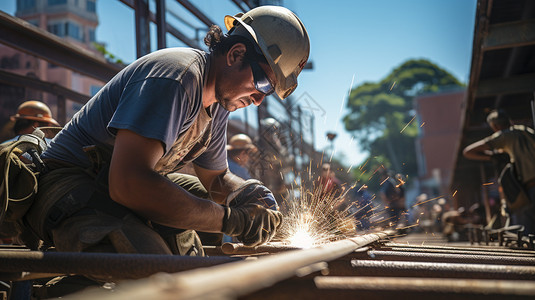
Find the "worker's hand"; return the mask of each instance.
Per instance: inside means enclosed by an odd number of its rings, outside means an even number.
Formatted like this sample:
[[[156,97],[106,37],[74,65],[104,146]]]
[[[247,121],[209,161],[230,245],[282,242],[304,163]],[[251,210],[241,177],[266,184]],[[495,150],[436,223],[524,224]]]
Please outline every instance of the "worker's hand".
[[[271,191],[266,187],[258,180],[251,179],[246,181],[235,191],[231,193],[227,198],[226,205],[232,207],[252,203],[258,204],[266,208],[274,210],[278,210],[279,208],[277,203]]]
[[[255,246],[267,242],[275,235],[278,228],[280,227],[282,219],[282,215],[280,212],[267,208],[255,203],[244,203],[242,204],[238,204],[232,207],[224,206],[225,210],[225,214],[223,220],[222,232],[230,236],[235,236],[247,246]]]

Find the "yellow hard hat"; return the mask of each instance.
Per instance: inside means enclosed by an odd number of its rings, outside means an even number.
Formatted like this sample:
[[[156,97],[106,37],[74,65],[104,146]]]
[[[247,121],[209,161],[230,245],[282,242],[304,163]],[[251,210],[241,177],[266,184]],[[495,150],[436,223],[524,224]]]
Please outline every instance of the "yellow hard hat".
[[[225,16],[224,22],[226,27],[229,31],[230,35],[239,35],[250,39],[257,44],[268,62],[275,75],[277,82],[275,88],[276,94],[282,99],[286,98],[294,91],[297,86],[297,78],[307,62],[309,56],[310,46],[308,34],[303,24],[295,14],[286,8],[279,6],[261,6],[251,10],[246,13],[239,13],[234,16]]]
[[[51,111],[49,107],[44,103],[40,101],[30,100],[32,101],[27,101],[23,103],[19,106],[15,115],[10,117],[11,120],[14,121],[18,119],[22,119],[33,120],[41,122],[47,122],[52,124],[56,126],[60,126],[58,122],[54,119],[52,117]]]

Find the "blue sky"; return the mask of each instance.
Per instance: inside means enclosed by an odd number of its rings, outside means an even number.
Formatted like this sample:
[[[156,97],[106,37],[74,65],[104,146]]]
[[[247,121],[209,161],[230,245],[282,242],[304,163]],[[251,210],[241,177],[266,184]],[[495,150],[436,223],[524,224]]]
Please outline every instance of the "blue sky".
[[[284,5],[293,11],[300,17],[308,31],[311,42],[310,60],[314,63],[314,70],[305,70],[299,78],[299,86],[294,94],[297,99],[306,93],[326,112],[312,111],[315,115],[316,148],[321,150],[328,146],[325,134],[329,131],[336,131],[338,135],[334,142],[337,156],[343,155],[347,163],[358,165],[366,156],[345,130],[340,120],[345,113],[345,104],[350,87],[355,87],[364,82],[381,80],[393,69],[409,59],[424,58],[429,60],[450,72],[465,84],[469,76],[476,4],[476,0],[333,0],[329,1],[309,0],[284,0]],[[128,62],[135,59],[133,15],[130,9],[116,0],[98,0],[97,5],[100,23],[96,39],[106,43],[109,51]],[[191,0],[215,22],[222,26],[223,15],[239,13],[238,7],[229,0]],[[13,14],[15,0],[1,0],[0,10]],[[168,8],[180,13],[184,11],[175,1],[167,1]],[[186,34],[192,35],[194,31],[178,21],[175,26],[184,30]],[[167,46],[184,46],[181,42],[169,38]],[[201,23],[191,18],[185,18],[194,27],[201,27]]]

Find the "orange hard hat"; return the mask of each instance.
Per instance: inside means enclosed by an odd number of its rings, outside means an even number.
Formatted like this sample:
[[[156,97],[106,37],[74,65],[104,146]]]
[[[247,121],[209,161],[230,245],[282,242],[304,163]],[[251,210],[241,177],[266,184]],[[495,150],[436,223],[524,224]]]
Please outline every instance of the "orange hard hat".
[[[22,119],[33,120],[41,122],[47,122],[52,124],[56,126],[60,126],[59,124],[52,116],[50,108],[44,103],[39,101],[31,100],[32,101],[27,101],[23,103],[18,107],[17,114],[13,116],[11,116],[11,120],[14,121],[18,119]]]

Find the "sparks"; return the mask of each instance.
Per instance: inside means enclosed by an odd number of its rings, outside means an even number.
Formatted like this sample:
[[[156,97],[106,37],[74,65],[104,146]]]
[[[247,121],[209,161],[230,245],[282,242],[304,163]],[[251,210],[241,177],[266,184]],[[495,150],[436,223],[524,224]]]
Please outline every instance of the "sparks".
[[[414,119],[415,119],[416,115],[403,127],[403,129],[399,132],[401,133],[411,124]]]
[[[394,87],[396,83],[396,81],[394,81],[390,88],[390,90],[391,92]]]
[[[286,199],[281,206],[281,211],[284,215],[284,221],[281,229],[278,231],[276,239],[289,243],[291,245],[303,248],[307,248],[328,242],[345,238],[356,235],[355,219],[348,209],[344,210],[339,210],[339,205],[350,189],[346,189],[342,195],[335,195],[331,193],[324,194],[324,187],[320,185],[314,188],[312,192],[302,187],[297,195],[291,199]]]
[[[297,230],[294,234],[289,240],[291,246],[299,247],[305,249],[310,248],[314,245],[315,241],[314,237],[306,230]]]

